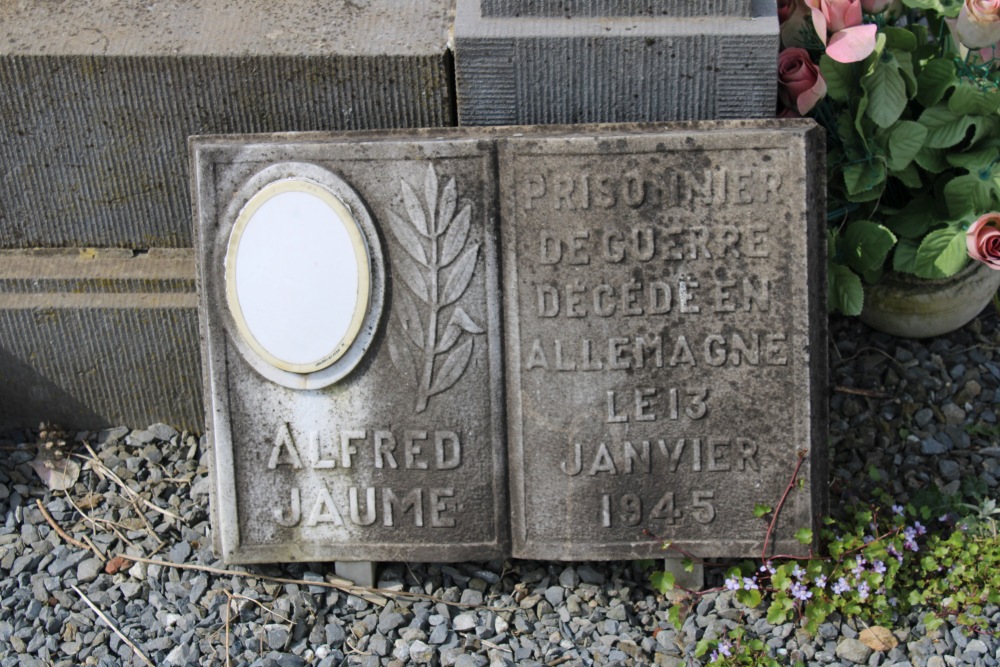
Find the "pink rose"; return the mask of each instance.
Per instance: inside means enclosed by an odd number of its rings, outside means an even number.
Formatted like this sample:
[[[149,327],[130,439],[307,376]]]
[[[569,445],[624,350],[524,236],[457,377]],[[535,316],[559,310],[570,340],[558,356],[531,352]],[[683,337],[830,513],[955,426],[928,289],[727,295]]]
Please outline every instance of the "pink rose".
[[[780,52],[778,62],[779,94],[783,103],[787,107],[796,109],[799,114],[805,114],[813,108],[819,100],[825,96],[827,88],[825,81],[806,50],[801,48],[789,48]]]
[[[966,238],[968,255],[974,259],[984,263],[993,269],[1000,270],[1000,213],[992,212],[983,215],[972,224],[968,230]]]
[[[965,46],[971,49],[978,49],[991,46],[1000,39],[1000,0],[965,0],[959,15],[954,25],[954,32],[960,42]]]
[[[834,60],[844,63],[857,62],[863,60],[875,50],[877,26],[873,24],[863,24],[861,0],[804,0],[811,11],[811,18],[817,34],[826,46],[826,53]]]

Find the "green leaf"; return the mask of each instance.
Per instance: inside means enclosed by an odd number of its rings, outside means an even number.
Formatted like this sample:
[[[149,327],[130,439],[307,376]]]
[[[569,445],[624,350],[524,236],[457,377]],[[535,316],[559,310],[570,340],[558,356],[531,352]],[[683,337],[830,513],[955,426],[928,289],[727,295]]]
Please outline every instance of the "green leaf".
[[[842,171],[844,180],[848,195],[855,195],[872,191],[880,192],[887,176],[886,167],[882,160],[874,158],[866,160],[861,160],[845,165]]]
[[[693,559],[687,557],[681,560],[681,564],[685,572],[689,572],[689,573],[694,571],[694,563]]]
[[[993,166],[993,162],[997,159],[1000,152],[997,147],[988,146],[977,150],[964,152],[962,153],[949,153],[946,157],[949,164],[956,167],[960,167],[970,171],[976,171]]]
[[[836,101],[847,102],[856,80],[854,64],[842,63],[834,60],[824,53],[820,60],[820,71],[827,85],[827,96]]]
[[[929,148],[950,148],[963,140],[969,127],[975,125],[974,120],[967,116],[955,113],[943,104],[926,109],[920,116],[919,122],[927,128],[928,134],[924,145]]]
[[[794,535],[794,536],[799,543],[806,545],[812,544],[813,540],[813,532],[810,528],[803,527],[798,530]]]
[[[667,615],[667,619],[669,623],[674,626],[676,630],[680,631],[683,624],[680,614],[681,609],[680,605],[673,605],[668,610]]]
[[[886,52],[876,63],[871,72],[861,79],[861,86],[867,93],[869,103],[865,111],[868,117],[879,127],[887,128],[894,124],[899,118],[907,103],[906,87],[902,76],[899,71],[899,64],[895,57],[890,52]]]
[[[916,255],[919,245],[918,240],[907,238],[901,238],[896,246],[893,255],[893,270],[897,272],[915,274],[916,270]]]
[[[655,572],[650,575],[650,581],[654,589],[661,594],[665,594],[668,592],[673,590],[675,586],[675,575],[670,572]]]
[[[896,242],[896,236],[887,228],[879,224],[865,220],[858,220],[848,225],[845,231],[841,245],[842,255],[850,268],[857,272],[861,272],[875,270],[882,266],[888,253]]]
[[[970,213],[975,213],[990,209],[992,204],[994,188],[992,180],[984,180],[977,174],[966,174],[951,179],[944,187],[943,191],[947,207],[951,216],[957,218]]]
[[[928,234],[921,243],[917,251],[915,266],[917,275],[924,278],[934,279],[946,277],[956,274],[965,264],[968,260],[964,230],[956,226],[933,231]]]
[[[886,44],[887,48],[896,49],[900,49],[904,51],[912,51],[916,49],[917,43],[916,37],[909,30],[887,26],[882,28],[882,32],[886,35]]]
[[[787,616],[784,607],[777,601],[773,601],[769,608],[767,615],[767,622],[772,625],[783,625],[786,621]]]
[[[754,507],[753,513],[756,518],[760,518],[772,512],[773,508],[770,506],[758,503]]]
[[[904,5],[913,9],[929,10],[942,16],[953,17],[957,16],[961,8],[961,3],[955,3],[948,0],[903,0]]]
[[[828,309],[850,316],[855,316],[860,314],[863,306],[864,294],[860,278],[846,266],[832,262],[828,264]]]
[[[918,86],[917,99],[924,107],[929,108],[937,104],[942,100],[949,89],[956,86],[958,82],[954,63],[950,59],[937,58],[929,61],[917,77]]]
[[[920,171],[912,162],[904,169],[891,173],[891,175],[898,179],[907,187],[916,190],[922,189],[923,183],[920,176]]]
[[[906,168],[915,157],[922,147],[927,136],[928,131],[925,126],[917,122],[904,120],[897,123],[890,131],[887,145],[889,153],[888,169],[898,171]]]
[[[947,159],[947,152],[943,149],[935,149],[929,148],[925,145],[918,153],[915,158],[915,162],[923,169],[933,174],[939,174],[950,168]]]
[[[695,657],[701,657],[716,645],[718,642],[704,638],[697,642],[695,649]]]
[[[967,83],[961,83],[954,90],[948,101],[948,108],[957,114],[966,115],[984,115],[995,113],[1000,106],[1000,97],[997,93],[984,91],[977,86]]]

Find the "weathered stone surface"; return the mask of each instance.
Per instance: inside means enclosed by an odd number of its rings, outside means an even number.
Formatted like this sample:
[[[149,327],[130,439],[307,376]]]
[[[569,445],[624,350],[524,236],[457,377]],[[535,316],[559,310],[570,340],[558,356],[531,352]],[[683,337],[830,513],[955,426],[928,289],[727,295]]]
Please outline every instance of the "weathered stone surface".
[[[177,427],[200,431],[203,419],[193,252],[189,250],[157,250],[135,256],[129,250],[73,251],[0,251],[0,402],[0,428],[35,427],[42,419],[75,428],[97,428],[126,423],[139,425],[165,420]]]
[[[193,139],[208,422],[214,438],[214,491],[222,553],[228,561],[303,560],[453,560],[511,553],[518,557],[577,560],[658,557],[663,539],[700,555],[731,556],[760,553],[766,525],[751,518],[755,502],[774,506],[795,473],[804,484],[787,498],[770,545],[784,553],[803,550],[791,534],[823,510],[825,484],[825,306],[822,172],[822,134],[812,122],[748,122],[427,131]],[[373,339],[345,376],[327,385],[326,369],[286,377],[259,363],[236,327],[225,297],[231,232],[242,210],[268,183],[306,177],[329,188],[348,205],[365,236],[372,268]],[[503,256],[508,458],[512,512],[506,510],[496,234],[498,225]],[[512,516],[513,551],[507,546],[508,516]],[[295,267],[274,266],[274,280]]]
[[[486,0],[481,0],[481,15],[491,17],[619,17],[676,17],[699,16],[750,16],[750,0],[702,0],[693,2],[688,0]]]
[[[332,3],[321,0],[283,0],[278,7],[264,0],[240,2],[168,0],[151,5],[136,0],[108,3],[73,0],[58,3],[6,2],[0,5],[0,184],[0,248],[79,246],[152,247],[191,247],[190,211],[185,140],[191,134],[417,127],[453,124],[448,39],[450,12],[447,0],[401,3],[390,0]]]
[[[522,558],[583,560],[657,557],[664,539],[693,554],[719,556],[760,554],[767,524],[751,516],[755,502],[775,506],[797,467],[799,451],[808,458],[797,473],[805,488],[789,494],[770,544],[783,553],[803,551],[791,534],[822,510],[825,485],[826,373],[822,135],[812,123],[782,125],[774,121],[668,127],[635,133],[609,128],[581,129],[575,135],[538,132],[498,140],[505,291],[506,358],[513,553]]]
[[[494,144],[463,133],[429,131],[393,134],[296,135],[244,138],[200,138],[192,141],[207,404],[205,417],[214,442],[214,495],[222,554],[229,563],[280,560],[411,560],[448,561],[490,558],[509,552],[502,395],[500,295],[496,241],[496,187]],[[270,366],[247,345],[226,303],[229,235],[244,205],[269,183],[305,176],[346,203],[364,236],[371,268],[371,296],[361,335],[374,336],[365,352],[354,344],[329,367],[309,373],[292,373]],[[273,266],[278,281],[296,266]],[[311,314],[303,312],[297,326],[309,327]],[[347,374],[327,383],[341,369]]]
[[[717,5],[681,2],[670,4],[678,13],[663,17],[665,2],[590,1],[573,5],[572,19],[550,15],[562,3],[521,0],[459,0],[455,20],[456,81],[459,122],[463,125],[497,125],[710,119],[714,118],[773,117],[777,82],[778,27],[774,2],[724,2]],[[686,8],[707,14],[685,17],[678,15]],[[655,16],[645,15],[644,6],[657,11]],[[527,6],[535,13],[519,12]]]

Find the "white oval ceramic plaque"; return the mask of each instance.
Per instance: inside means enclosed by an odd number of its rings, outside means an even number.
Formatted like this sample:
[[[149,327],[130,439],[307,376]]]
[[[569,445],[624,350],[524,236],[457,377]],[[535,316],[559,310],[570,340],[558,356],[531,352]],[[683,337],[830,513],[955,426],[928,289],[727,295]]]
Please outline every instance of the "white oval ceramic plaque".
[[[246,343],[266,362],[282,370],[304,374],[316,372],[333,364],[348,350],[361,329],[368,311],[371,286],[370,261],[362,229],[348,207],[326,188],[310,180],[292,178],[273,182],[261,189],[244,205],[233,227],[226,255],[226,298],[235,323]]]

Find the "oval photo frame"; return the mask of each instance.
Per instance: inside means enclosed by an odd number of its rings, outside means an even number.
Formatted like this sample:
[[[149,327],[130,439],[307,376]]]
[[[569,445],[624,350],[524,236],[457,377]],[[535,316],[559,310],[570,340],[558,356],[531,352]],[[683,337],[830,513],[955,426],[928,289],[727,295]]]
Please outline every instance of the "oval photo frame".
[[[372,341],[380,319],[384,296],[384,264],[378,236],[366,207],[355,191],[336,174],[311,163],[281,163],[265,168],[247,180],[235,195],[225,219],[229,224],[217,237],[217,256],[223,257],[218,303],[225,303],[230,339],[246,361],[266,379],[293,389],[318,389],[337,382],[357,366]]]

